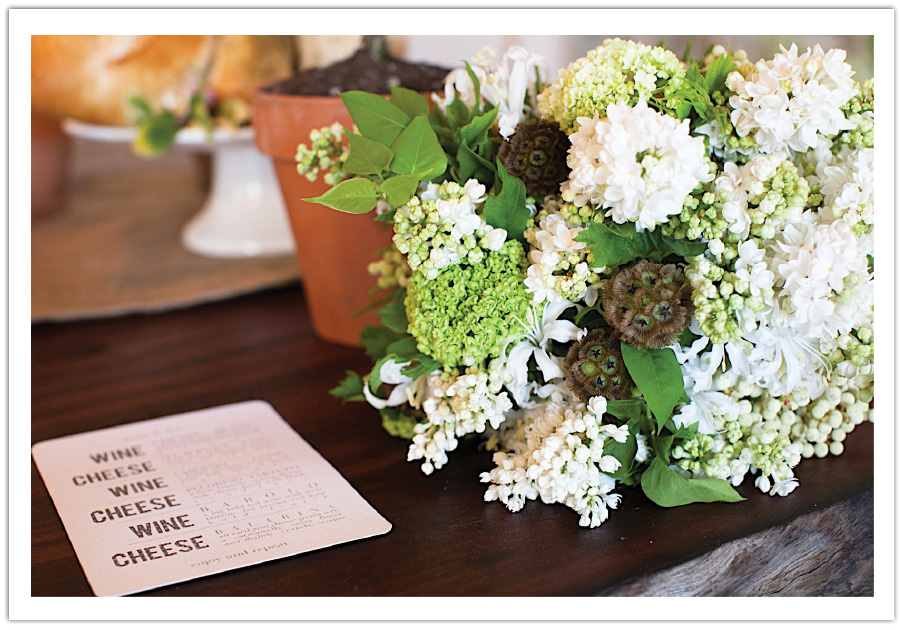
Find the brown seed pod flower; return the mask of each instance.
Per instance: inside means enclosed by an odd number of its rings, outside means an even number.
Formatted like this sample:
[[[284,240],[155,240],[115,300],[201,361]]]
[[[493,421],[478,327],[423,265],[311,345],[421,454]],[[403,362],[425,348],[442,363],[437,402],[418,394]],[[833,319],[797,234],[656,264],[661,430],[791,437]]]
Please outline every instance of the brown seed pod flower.
[[[521,179],[525,184],[527,195],[537,195],[555,192],[560,183],[568,177],[567,156],[570,143],[566,135],[555,122],[541,119],[527,119],[517,125],[514,134],[506,141],[501,144],[498,157],[510,174]]]
[[[680,334],[690,323],[693,312],[692,286],[679,267],[674,264],[661,264],[643,260],[630,267],[624,268],[613,276],[603,290],[603,310],[607,322],[614,327],[624,341],[638,348],[662,348],[672,345]]]
[[[567,383],[574,394],[584,402],[589,402],[590,398],[600,395],[609,400],[626,398],[631,395],[634,384],[626,368],[620,348],[620,338],[616,332],[608,328],[597,328],[572,345],[563,363]]]

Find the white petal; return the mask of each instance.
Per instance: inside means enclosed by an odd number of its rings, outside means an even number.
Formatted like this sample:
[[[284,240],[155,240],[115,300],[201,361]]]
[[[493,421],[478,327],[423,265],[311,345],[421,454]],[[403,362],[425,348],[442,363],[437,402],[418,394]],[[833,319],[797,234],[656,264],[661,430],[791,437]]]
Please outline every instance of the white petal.
[[[564,376],[564,373],[554,359],[548,355],[546,351],[542,349],[536,349],[534,355],[538,365],[541,370],[545,380],[548,381],[554,378],[560,378]]]

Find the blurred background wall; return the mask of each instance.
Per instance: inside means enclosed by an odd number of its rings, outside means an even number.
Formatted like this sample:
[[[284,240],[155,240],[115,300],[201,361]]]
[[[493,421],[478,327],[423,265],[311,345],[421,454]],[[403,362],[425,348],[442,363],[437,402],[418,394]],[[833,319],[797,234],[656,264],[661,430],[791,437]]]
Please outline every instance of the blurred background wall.
[[[780,35],[746,36],[714,35],[640,35],[612,34],[608,35],[563,35],[426,36],[412,35],[402,37],[406,56],[412,60],[426,60],[455,66],[463,59],[469,59],[485,44],[500,52],[512,45],[521,45],[530,52],[541,54],[547,58],[551,74],[555,77],[557,71],[609,38],[631,39],[650,45],[662,44],[681,56],[688,42],[692,41],[692,57],[701,57],[708,47],[715,44],[730,46],[733,50],[744,49],[753,62],[762,58],[771,59],[779,50],[779,43],[788,47],[795,42],[802,51],[819,43],[826,51],[830,48],[841,48],[848,52],[847,60],[855,70],[857,81],[873,77],[873,36],[834,35],[812,36]]]

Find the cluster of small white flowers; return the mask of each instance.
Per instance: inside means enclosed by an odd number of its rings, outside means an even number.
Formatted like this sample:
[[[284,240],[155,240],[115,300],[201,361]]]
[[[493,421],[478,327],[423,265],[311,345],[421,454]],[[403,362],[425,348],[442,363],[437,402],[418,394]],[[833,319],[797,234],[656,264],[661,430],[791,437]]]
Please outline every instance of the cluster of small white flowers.
[[[722,206],[722,213],[728,224],[728,230],[741,239],[746,239],[751,235],[764,239],[771,239],[787,224],[798,220],[807,201],[809,190],[809,183],[798,175],[796,168],[783,152],[770,155],[758,155],[742,166],[730,162],[725,164],[722,174],[716,180],[716,190],[730,193],[729,200]]]
[[[841,222],[853,229],[856,234],[861,236],[871,232],[874,222],[874,150],[869,148],[861,148],[853,151],[845,150],[841,152],[836,163],[824,166],[821,170],[820,185],[824,200],[823,205],[819,213],[820,220],[825,223]],[[871,249],[865,253],[872,253]]]
[[[563,214],[557,209],[544,208],[538,216],[538,226],[526,230],[525,236],[531,247],[528,256],[531,263],[524,282],[527,290],[533,293],[533,301],[538,305],[545,301],[554,302],[565,299],[575,301],[582,299],[590,286],[599,280],[598,270],[589,268],[587,260],[589,251],[585,243],[576,241],[575,237],[585,228],[570,225]]]
[[[776,290],[777,308],[773,318],[777,325],[790,328],[799,334],[814,338],[835,337],[872,321],[874,309],[874,278],[869,271],[865,248],[859,238],[843,223],[821,224],[815,213],[807,211],[799,222],[789,225],[772,241],[768,249],[771,257],[770,267],[776,274]]]
[[[440,372],[428,376],[427,388],[430,394],[420,404],[428,420],[415,426],[416,433],[408,451],[407,461],[425,459],[420,468],[426,474],[430,474],[448,461],[447,452],[454,450],[458,444],[457,438],[465,435],[484,432],[488,425],[497,430],[513,406],[508,396],[492,383],[488,372],[480,368],[469,368],[465,374],[459,376],[454,372]]]
[[[613,493],[615,481],[609,474],[614,473],[622,464],[614,457],[602,453],[608,439],[624,443],[628,435],[628,427],[602,423],[602,415],[605,410],[605,400],[597,396],[586,409],[583,403],[574,407],[554,401],[530,411],[509,435],[504,446],[508,451],[494,454],[495,469],[481,474],[481,482],[491,484],[485,494],[485,500],[499,500],[514,512],[523,508],[526,499],[540,499],[545,503],[561,503],[573,509],[581,516],[579,524],[585,527],[597,527],[607,519],[610,508],[617,508],[621,496]]]
[[[499,106],[498,124],[501,136],[507,138],[514,133],[516,125],[533,112],[532,106],[537,92],[532,90],[531,99],[527,98],[530,86],[536,79],[538,84],[546,80],[548,72],[544,56],[530,53],[520,46],[511,46],[498,63],[495,51],[488,47],[483,48],[470,62],[470,67],[479,81],[481,97],[492,105]],[[445,80],[445,95],[443,99],[435,95],[435,100],[443,110],[458,96],[470,109],[475,103],[474,83],[465,68],[459,68],[450,72]]]
[[[427,279],[435,279],[442,269],[465,260],[476,263],[483,259],[484,250],[497,251],[502,247],[506,239],[506,230],[489,226],[479,212],[486,196],[486,186],[471,178],[463,187],[454,182],[445,182],[441,185],[429,184],[425,190],[397,210],[394,216],[394,244],[397,250],[407,256],[409,267],[413,270],[420,269]]]
[[[790,422],[790,435],[795,446],[804,458],[818,457],[822,458],[829,454],[840,455],[843,451],[843,443],[847,435],[866,420],[871,420],[873,411],[868,404],[872,397],[871,384],[860,389],[856,385],[865,382],[866,378],[850,379],[834,376],[830,386],[819,396],[812,399],[807,398],[799,401],[807,403],[795,409],[786,408],[782,413],[786,417],[784,423]]]
[[[756,65],[756,73],[746,79],[740,72],[732,72],[726,79],[726,86],[735,93],[728,101],[732,108],[731,121],[738,136],[745,137],[752,134],[761,151],[771,153],[786,149],[803,152],[816,147],[821,135],[830,136],[855,126],[846,119],[841,107],[856,94],[850,65],[844,62],[846,52],[834,48],[826,53],[819,45],[799,56],[795,43],[789,50],[785,48],[770,61],[761,60]]]
[[[624,104],[608,106],[605,117],[578,118],[578,131],[569,137],[572,143],[567,161],[571,171],[569,179],[562,186],[563,198],[579,207],[589,203],[608,209],[607,213],[616,223],[635,222],[638,230],[651,229],[667,221],[670,215],[679,214],[686,198],[699,182],[712,180],[702,138],[690,136],[689,121],[680,121],[649,108],[645,101],[640,101],[634,108]]]

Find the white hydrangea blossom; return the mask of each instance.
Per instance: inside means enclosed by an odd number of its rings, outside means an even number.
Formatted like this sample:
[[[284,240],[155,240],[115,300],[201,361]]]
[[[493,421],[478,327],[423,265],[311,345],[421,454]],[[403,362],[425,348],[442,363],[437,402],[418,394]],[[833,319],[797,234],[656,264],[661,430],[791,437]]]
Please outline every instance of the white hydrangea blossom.
[[[769,245],[770,267],[776,274],[776,295],[778,307],[774,321],[777,325],[790,328],[798,334],[814,338],[835,337],[872,321],[874,306],[874,279],[868,268],[865,248],[858,237],[844,223],[820,224],[814,212],[805,212],[802,221],[787,226]]]
[[[623,444],[628,435],[628,427],[601,423],[605,401],[593,401],[587,409],[584,404],[573,406],[552,402],[529,411],[514,429],[506,432],[503,438],[507,451],[494,454],[494,469],[481,475],[482,482],[491,484],[485,494],[485,500],[499,500],[514,512],[521,509],[527,499],[540,499],[545,503],[561,503],[573,509],[581,516],[579,524],[585,527],[597,527],[608,518],[609,509],[618,507],[620,495],[614,494],[615,480],[610,475],[620,468],[621,464],[615,457],[603,454],[604,445],[611,439]]]
[[[702,138],[690,136],[688,120],[680,121],[650,109],[644,100],[635,106],[611,105],[606,109],[606,118],[578,118],[578,130],[570,136],[572,145],[569,151],[568,164],[571,170],[569,180],[563,184],[563,198],[580,206],[590,203],[608,209],[607,213],[616,223],[635,222],[638,230],[650,229],[668,221],[668,216],[680,213],[686,196],[701,182],[712,180]]]
[[[481,97],[490,104],[499,107],[498,123],[501,136],[507,138],[514,133],[516,125],[534,111],[526,102],[526,96],[536,79],[540,82],[545,82],[549,73],[544,56],[530,53],[520,46],[511,46],[498,63],[495,51],[488,47],[483,48],[469,63],[480,84]],[[450,72],[445,80],[445,94],[443,99],[435,95],[435,101],[443,110],[453,101],[457,91],[461,100],[470,108],[475,104],[475,94],[474,85],[466,69],[461,67]],[[536,92],[532,92],[532,103],[536,97]]]
[[[849,64],[845,63],[846,51],[831,48],[827,53],[818,45],[799,56],[795,43],[789,50],[781,47],[782,52],[769,61],[761,60],[756,64],[756,73],[745,79],[740,72],[733,72],[727,77],[726,86],[736,93],[728,100],[732,109],[731,120],[737,134],[742,138],[754,133],[755,141],[763,152],[772,153],[785,149],[802,152],[817,146],[820,136],[832,136],[853,126],[845,117],[841,107],[855,95],[852,78],[853,72]]]
[[[408,450],[408,461],[424,459],[420,469],[426,474],[430,474],[448,461],[447,453],[454,450],[458,444],[457,438],[465,435],[484,432],[489,424],[494,429],[498,428],[505,418],[505,414],[513,408],[507,393],[499,391],[500,387],[489,379],[489,373],[481,369],[470,368],[466,373],[461,375],[445,372],[437,372],[427,377],[429,396],[422,401],[421,408],[425,412],[427,421],[415,426],[416,433]]]

